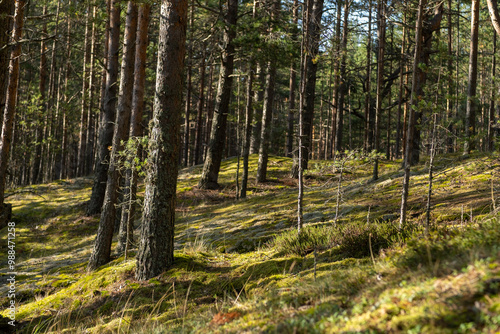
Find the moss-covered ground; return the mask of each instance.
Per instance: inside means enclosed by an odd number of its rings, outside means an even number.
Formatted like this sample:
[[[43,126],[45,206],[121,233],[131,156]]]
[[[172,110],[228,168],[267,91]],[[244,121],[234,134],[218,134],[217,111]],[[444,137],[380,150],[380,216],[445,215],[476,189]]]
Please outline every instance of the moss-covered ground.
[[[174,266],[161,275],[146,282],[134,280],[134,247],[127,259],[115,256],[112,262],[91,274],[85,271],[100,217],[85,217],[85,206],[91,194],[92,178],[81,178],[11,190],[7,202],[12,203],[16,225],[17,315],[19,333],[369,333],[500,333],[500,228],[497,199],[500,192],[500,162],[495,156],[477,154],[464,159],[458,155],[442,155],[437,159],[433,190],[430,235],[424,234],[428,179],[426,161],[412,168],[409,215],[413,232],[390,237],[384,247],[369,254],[373,235],[353,245],[332,244],[300,255],[285,250],[275,237],[288,234],[293,239],[296,226],[297,181],[288,177],[292,162],[289,158],[270,157],[267,183],[257,185],[251,178],[248,198],[239,200],[235,197],[237,160],[232,158],[223,162],[219,179],[222,189],[209,191],[196,188],[202,166],[183,169],[179,174]],[[390,226],[398,221],[402,178],[401,161],[380,161],[380,179],[371,181],[372,161],[360,158],[347,161],[344,169],[337,221],[334,227],[337,205],[339,166],[327,161],[311,161],[305,176],[304,218],[306,227],[317,231],[340,228],[344,231],[354,231],[366,225]],[[7,232],[4,228],[0,233],[2,240],[0,251],[0,295],[1,314],[7,317]],[[256,175],[257,156],[250,156],[250,176]],[[346,252],[348,247],[365,250],[361,252]]]

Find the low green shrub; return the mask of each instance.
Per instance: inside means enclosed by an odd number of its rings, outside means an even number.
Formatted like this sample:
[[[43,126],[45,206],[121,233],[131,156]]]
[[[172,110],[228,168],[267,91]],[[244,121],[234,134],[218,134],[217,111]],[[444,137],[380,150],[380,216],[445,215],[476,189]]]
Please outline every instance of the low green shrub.
[[[279,253],[283,254],[304,256],[316,250],[321,251],[337,247],[337,252],[347,257],[364,257],[370,255],[370,240],[371,242],[372,251],[376,254],[382,249],[389,247],[395,242],[409,237],[413,231],[413,227],[409,226],[400,234],[397,224],[391,223],[375,223],[369,224],[350,223],[342,225],[318,226],[304,227],[300,234],[295,230],[289,230],[275,237],[271,244]]]

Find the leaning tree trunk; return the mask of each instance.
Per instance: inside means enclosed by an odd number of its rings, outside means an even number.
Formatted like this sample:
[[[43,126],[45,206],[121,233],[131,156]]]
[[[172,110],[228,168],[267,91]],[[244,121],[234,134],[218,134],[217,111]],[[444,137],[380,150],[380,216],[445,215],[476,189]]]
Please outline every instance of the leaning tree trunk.
[[[149,169],[147,174],[143,216],[143,221],[139,251],[137,257],[136,278],[140,280],[146,280],[159,274],[172,265],[174,250],[174,231],[176,196],[176,188],[178,169],[177,163],[179,154],[180,138],[180,120],[182,112],[182,80],[185,51],[187,8],[187,0],[163,0],[161,5],[160,34],[158,57],[156,89],[153,116],[153,127],[149,147]]]
[[[106,76],[106,86],[103,104],[103,108],[99,128],[99,135],[97,148],[98,150],[98,158],[96,162],[94,181],[90,202],[86,214],[89,215],[94,215],[100,212],[104,200],[109,163],[110,153],[108,147],[112,145],[113,138],[114,124],[116,117],[117,83],[119,64],[118,57],[119,53],[120,31],[120,12],[121,6],[119,0],[110,0],[110,20],[108,47],[108,68]]]
[[[477,86],[477,69],[478,47],[479,25],[479,18],[480,0],[472,0],[471,34],[470,50],[469,65],[468,83],[467,90],[467,98],[465,122],[465,140],[463,153],[464,155],[469,154],[474,147],[475,124],[475,120],[477,108],[477,100],[476,96]]]
[[[225,138],[226,134],[227,116],[229,112],[229,106],[233,77],[232,77],[234,65],[234,53],[235,47],[233,41],[236,36],[236,28],[238,5],[238,0],[228,0],[228,9],[225,18],[226,27],[223,35],[224,47],[221,57],[222,59],[219,81],[210,137],[205,161],[201,178],[198,184],[199,188],[204,189],[215,189],[219,187],[218,180],[218,176],[222,159]]]
[[[123,149],[123,141],[127,141],[129,132],[132,96],[135,50],[135,44],[137,28],[137,6],[133,1],[129,1],[128,5],[125,31],[124,36],[123,56],[121,70],[120,90],[113,138],[111,155],[106,186],[104,201],[102,209],[98,232],[95,240],[94,249],[89,261],[87,269],[93,270],[110,261],[111,246],[116,215],[116,208],[118,197],[118,191],[120,176],[120,159],[119,154]]]
[[[130,138],[136,138],[143,135],[142,125],[142,121],[144,106],[145,84],[145,73],[147,56],[148,34],[148,29],[151,7],[149,4],[141,4],[139,8],[139,15],[137,29],[135,59],[134,82],[131,117],[130,122]],[[135,214],[138,171],[134,168],[128,168],[126,175],[124,198],[124,202],[126,206],[122,211],[118,240],[117,252],[121,253],[126,250],[133,240],[133,226]],[[135,165],[132,157],[129,162],[131,166]],[[136,155],[140,155],[139,148]]]
[[[492,24],[494,28],[498,35],[500,35],[500,16],[499,14],[497,0],[487,0],[488,7]]]
[[[13,124],[15,116],[19,79],[19,70],[21,51],[21,43],[16,43],[21,39],[24,21],[24,14],[25,0],[17,0],[15,4],[14,20],[14,24],[12,32],[12,42],[15,43],[11,52],[9,68],[9,80],[7,88],[5,108],[3,114],[2,129],[0,139],[0,228],[4,226],[10,220],[11,212],[11,206],[4,203],[5,185],[12,135]]]

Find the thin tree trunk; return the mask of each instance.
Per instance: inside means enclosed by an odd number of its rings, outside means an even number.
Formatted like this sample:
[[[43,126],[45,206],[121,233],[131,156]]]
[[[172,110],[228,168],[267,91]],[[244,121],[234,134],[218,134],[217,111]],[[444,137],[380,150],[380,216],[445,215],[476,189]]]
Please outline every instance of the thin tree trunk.
[[[340,79],[340,83],[338,95],[336,121],[336,131],[335,148],[335,152],[343,152],[343,132],[344,120],[343,122],[344,106],[345,96],[347,92],[346,64],[347,50],[348,26],[349,21],[348,20],[350,3],[348,2],[351,0],[344,0],[344,7],[343,28],[341,46]]]
[[[193,39],[194,29],[193,25],[194,13],[194,6],[191,2],[190,8],[190,12],[188,28],[191,36],[190,37],[187,47],[188,54],[187,59],[187,89],[185,105],[185,113],[184,136],[184,143],[183,162],[183,166],[188,166],[189,162],[190,134],[190,120],[191,102],[192,80],[192,69],[193,47]]]
[[[372,38],[371,33],[372,9],[372,1],[368,0],[369,4],[368,32],[367,46],[366,65],[366,72],[367,70],[366,79],[365,106],[365,118],[364,141],[364,150],[367,154],[371,150],[371,146],[370,133],[371,129],[370,125],[371,103],[371,64],[372,60],[371,39]]]
[[[401,119],[403,100],[404,79],[405,75],[404,73],[406,38],[406,20],[407,14],[404,10],[403,27],[402,38],[401,51],[399,71],[400,71],[398,99],[397,123],[396,134],[396,138],[395,157],[399,159],[401,148]]]
[[[412,85],[410,101],[410,107],[408,121],[408,131],[406,143],[406,148],[404,156],[404,171],[402,195],[399,228],[401,231],[406,223],[406,221],[410,175],[410,169],[412,153],[414,125],[415,119],[415,109],[418,102],[419,98],[416,94],[419,90],[418,69],[421,60],[422,44],[422,32],[424,9],[427,3],[427,0],[419,0],[418,10],[415,33],[415,51],[413,65]]]
[[[253,79],[254,77],[252,59],[249,62],[249,70],[246,91],[245,117],[245,121],[243,143],[243,166],[241,188],[240,194],[240,198],[246,198],[247,189],[248,181],[248,174],[249,156],[251,136],[252,130],[253,108],[252,104],[253,98]]]
[[[195,133],[195,144],[193,161],[193,165],[201,164],[202,150],[202,131],[203,127],[202,124],[203,108],[205,101],[204,95],[205,87],[205,73],[206,65],[205,61],[206,55],[206,46],[205,41],[202,45],[202,56],[199,73],[200,78],[199,87],[199,98],[197,108],[196,126]]]
[[[475,130],[475,120],[477,109],[477,99],[476,95],[477,87],[477,67],[478,47],[479,25],[479,18],[480,0],[472,0],[471,35],[470,51],[469,64],[469,73],[468,77],[467,98],[465,124],[465,140],[463,154],[470,154],[471,150],[475,148],[474,140]]]
[[[76,176],[84,176],[87,172],[85,169],[86,164],[85,160],[86,156],[87,142],[88,115],[89,103],[89,71],[91,55],[91,42],[89,36],[91,32],[90,24],[91,6],[90,3],[87,7],[85,26],[84,58],[82,75],[83,79],[82,96],[81,109],[78,156],[77,169]]]
[[[382,108],[384,77],[385,44],[386,42],[385,37],[386,33],[385,10],[385,3],[383,0],[379,0],[378,7],[378,46],[377,69],[376,99],[375,129],[374,134],[374,149],[376,153],[379,153],[380,147],[380,128],[382,113]],[[378,158],[375,157],[372,180],[378,180]]]
[[[109,161],[110,153],[108,147],[112,145],[114,128],[114,123],[116,119],[117,86],[117,82],[119,66],[118,58],[119,54],[120,28],[120,12],[121,6],[119,0],[110,0],[110,21],[108,45],[108,58],[105,95],[103,103],[103,110],[99,127],[98,158],[96,162],[94,181],[91,198],[86,214],[90,216],[99,213],[103,204],[106,187],[106,183],[109,165]]]
[[[137,260],[136,278],[140,280],[146,280],[159,274],[173,264],[174,242],[174,230],[176,198],[177,168],[180,140],[180,119],[182,111],[182,74],[184,63],[187,15],[187,0],[163,0],[161,7],[160,36],[158,56],[157,76],[152,135],[149,147],[150,154],[148,159],[151,167],[148,171],[144,204],[143,221],[140,244]],[[236,7],[228,11],[235,14],[233,19],[236,20]],[[234,7],[238,4],[230,2]]]
[[[88,117],[87,124],[87,141],[85,154],[84,169],[85,175],[91,174],[94,160],[95,132],[95,127],[94,99],[95,83],[96,79],[94,66],[96,49],[96,21],[97,8],[94,4],[92,7],[92,19],[91,42],[90,54],[89,69],[89,78],[88,109],[87,113]]]
[[[491,92],[491,96],[489,109],[488,126],[488,150],[493,153],[494,147],[494,131],[493,127],[495,123],[495,114],[496,92],[497,87],[494,83]],[[497,37],[495,33],[493,40],[493,48],[492,63],[491,78],[495,78],[496,74],[496,67]]]
[[[294,66],[294,61],[292,60],[290,67],[289,95],[289,104],[288,109],[287,128],[286,151],[287,157],[293,157],[294,128],[294,121],[295,99],[296,73]],[[294,0],[293,4],[292,13],[293,17],[292,22],[294,27],[298,24],[298,0]],[[292,40],[295,41],[297,40],[297,36],[295,32],[292,36]]]
[[[236,28],[238,5],[237,0],[228,0],[228,7],[225,19],[226,27],[223,38],[224,44],[224,48],[222,54],[222,61],[215,107],[209,144],[201,178],[198,185],[201,189],[213,189],[219,187],[218,180],[218,176],[222,159],[225,135],[226,135],[227,116],[229,111],[229,105],[233,78],[232,76],[234,65],[234,53],[235,47],[233,41],[236,36]]]
[[[133,84],[133,79],[135,52],[135,44],[137,28],[137,5],[132,1],[128,1],[126,24],[124,35],[123,56],[121,70],[121,76],[117,111],[114,130],[111,155],[106,186],[105,194],[98,231],[95,242],[93,252],[89,260],[88,270],[93,270],[110,261],[111,245],[116,216],[116,206],[118,198],[118,189],[120,181],[120,161],[119,152],[123,150],[122,142],[127,141],[130,127],[130,120]]]
[[[150,19],[151,5],[142,3],[139,7],[135,49],[134,82],[131,116],[130,121],[130,138],[137,138],[143,135],[142,121],[144,108],[145,85],[146,77],[145,73],[146,67],[148,39],[148,27]],[[118,240],[117,252],[120,253],[126,250],[130,246],[133,241],[133,226],[135,218],[137,184],[138,174],[135,168],[135,158],[130,158],[129,163],[133,166],[126,172],[125,193],[126,194],[124,203],[128,206],[122,210]],[[142,146],[138,145],[137,156],[140,156],[140,151],[142,151]]]

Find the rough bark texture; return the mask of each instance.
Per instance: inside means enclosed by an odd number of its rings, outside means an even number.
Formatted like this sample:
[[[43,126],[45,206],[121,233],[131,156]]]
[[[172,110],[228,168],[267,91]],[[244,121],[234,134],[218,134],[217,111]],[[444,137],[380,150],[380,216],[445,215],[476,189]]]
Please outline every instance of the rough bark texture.
[[[419,62],[426,66],[420,66],[416,68],[417,73],[416,74],[416,89],[415,93],[419,102],[423,97],[424,93],[423,91],[427,78],[427,71],[423,68],[429,66],[430,55],[432,52],[432,37],[434,32],[439,30],[443,14],[443,3],[441,3],[435,10],[424,15],[422,27],[422,49],[420,53],[420,58]],[[420,126],[422,119],[422,113],[419,109],[414,109],[415,116],[414,129],[410,130],[408,124],[408,137],[413,139],[412,150],[412,154],[410,162],[413,165],[419,162],[420,153],[421,135]],[[414,131],[412,135],[409,134],[410,131]]]
[[[312,132],[314,109],[316,81],[317,64],[316,57],[319,51],[319,46],[321,26],[321,20],[323,12],[323,0],[314,0],[312,7],[311,16],[308,25],[308,31],[309,37],[306,43],[307,54],[306,57],[306,65],[307,69],[306,73],[305,94],[305,105],[303,118],[303,145],[304,153],[302,157],[302,168],[307,170],[311,146]]]
[[[468,78],[466,111],[465,124],[465,140],[463,154],[470,154],[471,150],[474,149],[475,120],[477,109],[477,100],[476,96],[477,86],[477,69],[478,47],[479,25],[479,18],[480,0],[472,0],[471,29],[471,40],[470,45],[469,68]]]
[[[145,73],[147,56],[148,36],[148,30],[151,8],[150,4],[141,4],[139,8],[139,14],[136,39],[134,82],[131,117],[130,120],[130,138],[143,136],[142,120],[144,107],[145,81],[146,78]],[[127,170],[126,174],[124,203],[129,202],[126,208],[122,210],[117,250],[119,254],[124,251],[128,240],[129,244],[133,241],[133,225],[135,216],[137,183],[137,172],[134,168]],[[137,152],[138,156],[141,153]]]
[[[120,90],[113,137],[111,157],[109,167],[104,200],[98,232],[95,240],[94,247],[87,269],[93,271],[110,260],[112,238],[114,229],[116,214],[116,206],[118,198],[118,191],[120,176],[120,158],[118,155],[123,149],[122,141],[127,141],[129,132],[132,96],[135,47],[135,43],[137,27],[137,5],[129,0],[128,5],[124,41],[121,71]]]
[[[5,0],[0,2],[0,111],[3,111],[5,107],[5,97],[7,88],[8,78],[8,69],[11,49],[2,47],[8,43],[10,36],[9,29],[10,31],[12,10],[14,7],[14,1]]]
[[[211,133],[204,166],[201,178],[198,185],[201,189],[215,189],[219,187],[218,182],[218,176],[222,159],[228,114],[232,83],[233,79],[232,75],[234,66],[234,46],[233,41],[236,34],[236,28],[238,4],[237,0],[228,0],[228,9],[225,18],[225,26],[223,39],[224,45],[221,57],[222,61],[215,107],[212,124]]]
[[[21,44],[17,43],[12,47],[9,66],[9,79],[7,89],[5,107],[3,111],[2,129],[0,139],[0,220],[0,225],[4,225],[10,218],[11,206],[4,204],[5,184],[10,150],[12,138],[12,131],[15,114],[19,80],[19,70],[21,51]],[[25,0],[17,0],[15,4],[14,20],[14,24],[12,32],[12,41],[15,42],[21,40],[24,21],[24,14]]]
[[[94,215],[100,212],[104,200],[109,163],[110,153],[108,147],[112,146],[114,124],[116,116],[116,106],[118,85],[116,84],[118,76],[119,64],[118,59],[120,35],[120,10],[121,8],[119,0],[110,0],[110,20],[108,47],[108,68],[106,76],[106,86],[103,104],[103,108],[99,127],[98,150],[98,158],[96,162],[94,181],[91,198],[87,211],[87,215]]]
[[[149,147],[149,167],[147,176],[140,245],[137,260],[136,279],[145,280],[158,275],[173,264],[175,211],[176,197],[176,187],[178,170],[177,163],[179,155],[180,137],[180,125],[182,110],[182,80],[185,51],[187,8],[187,0],[164,0],[161,5],[160,34],[158,50],[157,80],[153,116],[153,127]]]

